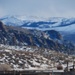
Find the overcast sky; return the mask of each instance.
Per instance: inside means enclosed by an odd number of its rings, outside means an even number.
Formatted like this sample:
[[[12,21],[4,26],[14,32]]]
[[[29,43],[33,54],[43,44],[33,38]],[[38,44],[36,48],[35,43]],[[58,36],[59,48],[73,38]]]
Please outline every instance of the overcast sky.
[[[75,17],[75,0],[0,0],[0,17],[7,15],[22,15],[33,16],[37,16],[40,17],[38,16],[43,17]]]

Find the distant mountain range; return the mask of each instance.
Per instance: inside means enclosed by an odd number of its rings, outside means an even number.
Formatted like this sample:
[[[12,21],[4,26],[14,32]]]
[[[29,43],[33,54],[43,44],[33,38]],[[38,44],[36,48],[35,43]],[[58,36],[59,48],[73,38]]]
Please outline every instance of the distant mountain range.
[[[65,18],[59,17],[55,17],[51,18],[53,17],[49,18],[41,18],[32,16],[28,17],[24,16],[5,16],[7,17],[0,18],[0,19],[3,23],[7,25],[18,26],[27,28],[32,29],[30,28],[34,29],[45,30],[55,29],[61,31],[65,31],[63,30],[67,31],[74,30],[75,26],[74,28],[75,20],[75,18]]]
[[[74,43],[75,43],[75,38],[74,40],[75,36],[75,18],[66,18],[58,17],[44,18],[43,18],[32,16],[27,17],[29,16],[6,16],[2,18],[0,18],[0,20],[6,25],[11,26],[15,26],[23,28],[31,29],[35,29],[44,31],[49,30],[55,30],[60,32],[66,41],[67,40],[68,40]]]

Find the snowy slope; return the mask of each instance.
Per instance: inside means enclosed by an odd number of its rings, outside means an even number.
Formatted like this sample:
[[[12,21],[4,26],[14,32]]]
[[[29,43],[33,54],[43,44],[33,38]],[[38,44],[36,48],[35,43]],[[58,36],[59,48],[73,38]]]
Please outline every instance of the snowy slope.
[[[32,16],[6,16],[2,18],[0,18],[0,19],[4,24],[9,25],[15,26],[19,26],[23,28],[33,29],[44,30],[52,30],[52,29],[60,31],[67,31],[72,32],[70,31],[75,32],[75,18],[66,18],[58,17],[44,18]]]
[[[49,18],[47,21],[47,19],[44,21],[34,22],[26,24],[26,23],[23,25],[21,26],[24,28],[32,29],[45,30],[54,30],[67,32],[71,32],[71,33],[75,32],[75,18],[68,18],[70,19],[64,18]]]
[[[31,24],[34,20],[36,22],[41,20],[42,19],[44,20],[44,18],[42,18],[32,16],[27,16],[29,17],[25,16],[5,16],[1,18],[0,19],[4,24],[9,25],[15,26],[19,26],[23,25],[23,24],[28,22],[29,23],[30,22]]]
[[[12,46],[0,44],[0,54],[1,52],[0,57],[0,65],[3,64],[7,64],[8,65],[9,64],[11,68],[10,67],[10,71],[12,67],[12,70],[22,71],[23,70],[39,70],[37,72],[41,70],[41,71],[46,70],[48,70],[49,72],[49,70],[54,72],[58,71],[57,68],[58,64],[59,66],[59,60],[60,62],[63,67],[63,72],[64,70],[65,69],[67,65],[65,61],[67,61],[64,59],[68,59],[69,63],[69,66],[72,66],[73,65],[73,61],[71,60],[73,60],[73,56],[69,56],[66,54],[61,53],[59,52],[53,51],[48,49],[41,49],[37,47],[36,48],[32,47],[22,46],[23,47],[19,46]],[[9,67],[5,68],[5,69],[9,70],[7,68]],[[4,69],[3,66],[2,69]],[[42,52],[40,51],[42,50]],[[0,70],[1,72],[1,68]]]
[[[24,23],[23,20],[22,20],[16,16],[6,16],[0,19],[4,24],[9,25],[15,26],[22,25]]]

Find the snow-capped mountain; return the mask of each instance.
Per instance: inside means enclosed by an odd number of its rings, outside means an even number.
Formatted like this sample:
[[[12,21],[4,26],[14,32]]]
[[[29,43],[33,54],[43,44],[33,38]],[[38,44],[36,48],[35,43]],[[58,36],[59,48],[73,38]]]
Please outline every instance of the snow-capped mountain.
[[[3,23],[7,25],[18,26],[24,28],[31,29],[35,29],[44,31],[49,30],[54,30],[58,31],[62,34],[64,38],[73,42],[75,42],[74,38],[72,37],[75,37],[75,18],[70,18],[56,17],[44,18],[40,17],[42,18],[39,17],[31,16],[6,16],[2,18],[0,18],[0,19]]]
[[[21,27],[27,28],[31,29],[30,28],[34,29],[43,30],[55,30],[59,31],[70,32],[70,33],[73,32],[71,33],[75,32],[75,26],[74,28],[75,24],[75,18],[68,18],[70,19],[66,18],[49,18],[47,21],[47,19],[44,21],[32,22],[33,23],[28,22],[27,25],[25,22]]]
[[[0,18],[0,19],[4,24],[9,25],[16,26],[20,26],[26,23],[28,23],[31,22],[29,23],[36,22],[42,20],[44,20],[44,18],[42,18],[31,16],[7,16]]]
[[[0,20],[4,22],[3,23],[7,25],[18,26],[23,24],[24,23],[23,20],[22,21],[19,17],[15,16],[6,16],[0,19]]]
[[[23,28],[33,29],[46,30],[51,30],[52,29],[60,31],[71,31],[75,32],[75,26],[74,28],[75,24],[75,18],[69,18],[55,17],[47,18],[43,18],[32,16],[5,16],[7,17],[0,18],[0,19],[4,24],[9,25],[15,26],[19,26]]]

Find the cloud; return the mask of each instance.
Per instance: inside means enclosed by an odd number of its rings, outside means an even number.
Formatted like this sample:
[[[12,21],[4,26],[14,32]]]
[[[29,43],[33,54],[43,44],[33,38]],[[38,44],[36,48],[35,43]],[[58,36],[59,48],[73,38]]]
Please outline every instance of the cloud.
[[[30,15],[34,16],[35,14],[35,16],[48,17],[75,17],[74,12],[75,14],[75,6],[74,2],[75,4],[75,0],[0,0],[0,15]]]
[[[0,7],[0,17],[4,16],[5,15],[6,15],[4,10]]]

